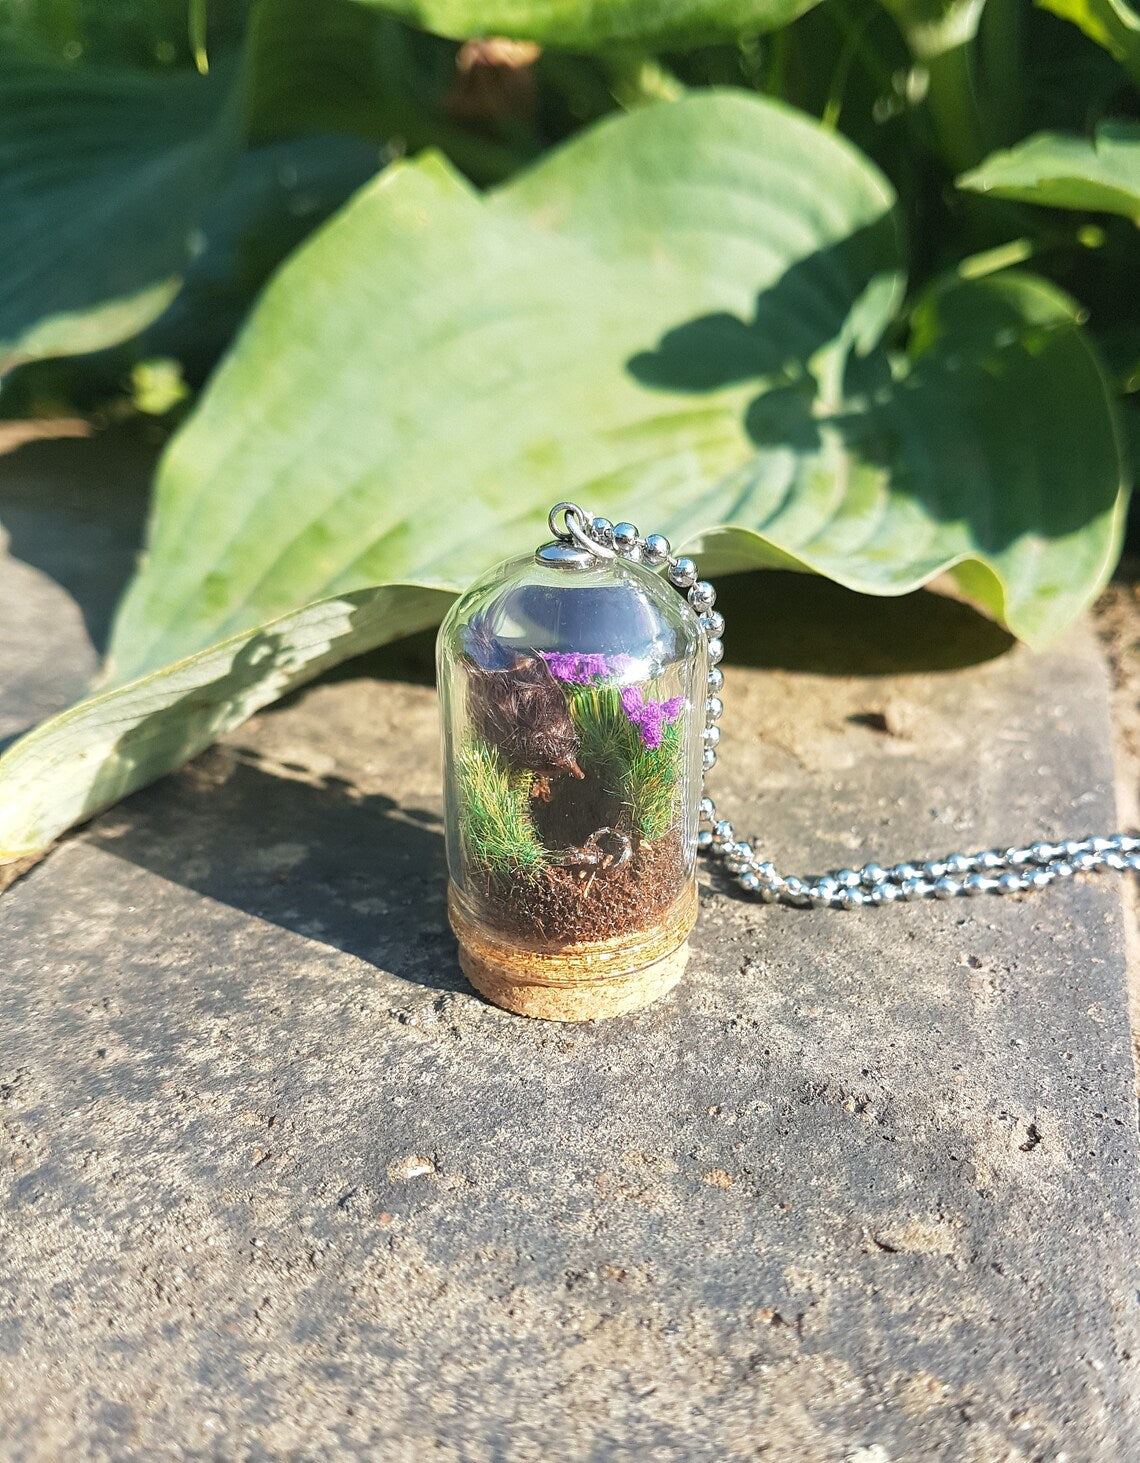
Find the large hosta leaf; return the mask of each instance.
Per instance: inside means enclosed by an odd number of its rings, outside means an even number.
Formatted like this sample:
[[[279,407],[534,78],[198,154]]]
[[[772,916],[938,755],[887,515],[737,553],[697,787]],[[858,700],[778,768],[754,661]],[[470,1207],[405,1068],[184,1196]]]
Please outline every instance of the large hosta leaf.
[[[484,199],[438,159],[389,169],[302,249],[268,289],[250,325],[161,466],[147,564],[123,606],[110,657],[119,678],[145,671],[314,599],[396,578],[456,586],[497,555],[532,546],[546,505],[574,491],[649,496],[661,517],[753,456],[746,409],[764,383],[807,379],[811,361],[834,372],[856,332],[872,344],[891,313],[899,253],[887,185],[858,155],[788,109],[739,94],[704,94],[605,123],[501,191]]]
[[[125,339],[156,318],[177,291],[180,272],[190,256],[200,212],[237,146],[237,112],[233,66],[218,65],[207,78],[188,73],[160,74],[57,65],[9,54],[0,59],[0,371],[28,359],[93,351]]]
[[[963,188],[1017,200],[1068,209],[1102,211],[1140,220],[1140,124],[1107,121],[1098,127],[1093,140],[1051,132],[1038,133],[1006,151],[994,153],[977,168],[957,180]]]
[[[386,589],[364,636],[348,635],[291,664],[289,685],[334,658],[407,629],[407,605],[424,614],[495,559],[539,542],[548,505],[568,496],[709,548],[709,568],[791,563],[876,593],[900,593],[947,569],[988,609],[1031,640],[1054,634],[1092,595],[1114,558],[1120,507],[1120,464],[1106,384],[1065,299],[1031,277],[948,286],[920,304],[908,354],[889,353],[882,340],[899,302],[899,255],[889,187],[863,158],[809,121],[773,103],[738,94],[703,93],[607,122],[497,193],[483,199],[436,159],[393,167],[366,188],[285,266],[162,464],[146,561],[123,606],[111,649],[115,689],[40,730],[0,761],[0,852],[27,853],[68,823],[166,769],[282,689],[280,664],[260,647],[299,634],[369,587],[417,584],[438,592],[428,607],[412,589]]]
[[[532,40],[551,45],[590,51],[627,43],[641,48],[686,47],[721,40],[730,40],[779,28],[810,8],[817,0],[647,0],[595,0],[587,5],[578,0],[361,0],[391,12],[426,29],[455,38],[498,36]]]
[[[247,149],[201,216],[201,247],[183,273],[181,286],[171,306],[138,337],[139,357],[171,358],[180,362],[190,380],[202,381],[229,344],[270,275],[288,254],[379,170],[382,160],[379,148],[358,138],[326,135],[294,138]]]

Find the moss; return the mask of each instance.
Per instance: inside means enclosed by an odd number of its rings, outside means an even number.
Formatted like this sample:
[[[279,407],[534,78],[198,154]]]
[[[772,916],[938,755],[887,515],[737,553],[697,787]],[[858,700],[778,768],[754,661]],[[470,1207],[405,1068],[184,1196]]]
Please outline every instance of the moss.
[[[639,743],[625,769],[623,780],[623,801],[640,836],[649,840],[660,839],[677,821],[677,793],[682,755],[682,725],[675,720],[665,728],[660,746],[650,750]]]
[[[468,859],[493,874],[508,877],[536,871],[544,864],[545,854],[534,825],[530,808],[531,772],[511,770],[495,749],[480,741],[472,741],[463,748],[458,759],[460,830]]]
[[[580,739],[579,762],[596,769],[603,780],[607,793],[619,802],[637,836],[650,842],[658,839],[677,823],[676,797],[682,761],[682,723],[676,720],[665,727],[660,746],[649,749],[622,707],[619,688],[596,684],[569,691],[570,713]]]

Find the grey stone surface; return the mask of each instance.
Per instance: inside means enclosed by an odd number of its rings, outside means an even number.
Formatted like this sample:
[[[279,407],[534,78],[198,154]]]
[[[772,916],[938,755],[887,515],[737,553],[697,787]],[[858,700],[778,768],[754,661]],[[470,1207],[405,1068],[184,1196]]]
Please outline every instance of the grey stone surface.
[[[759,907],[708,887],[688,978],[669,999],[636,1016],[582,1028],[531,1023],[488,1007],[465,988],[444,923],[434,698],[419,641],[301,693],[66,843],[0,900],[0,1457],[39,1459],[831,1460],[858,1463],[1137,1458],[1137,1141],[1119,890],[1092,880],[1029,899],[925,905],[849,915]],[[817,869],[884,852],[893,858],[1089,830],[1114,821],[1104,671],[1086,631],[1041,657],[1016,650],[962,608],[924,595],[868,606],[821,584],[773,576],[728,592],[730,664],[718,798],[786,864]],[[69,596],[38,567],[2,562],[0,613],[34,584],[56,641],[36,683],[24,645],[0,642],[0,684],[9,721],[39,711],[92,656]]]

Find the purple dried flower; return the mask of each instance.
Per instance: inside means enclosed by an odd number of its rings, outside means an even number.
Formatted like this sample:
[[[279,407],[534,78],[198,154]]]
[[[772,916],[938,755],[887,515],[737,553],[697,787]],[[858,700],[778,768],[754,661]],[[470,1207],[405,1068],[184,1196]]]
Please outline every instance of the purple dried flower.
[[[551,672],[557,679],[565,681],[574,681],[578,659],[577,655],[573,653],[551,652],[542,652],[542,657],[549,667]]]
[[[591,680],[604,678],[609,672],[606,656],[599,654],[583,654],[578,657],[578,665],[575,680],[580,684],[588,684]]]
[[[644,746],[651,751],[659,748],[663,739],[665,726],[676,718],[684,705],[684,698],[679,696],[663,701],[646,701],[640,687],[626,687],[621,693],[620,699],[624,711],[631,724],[637,728]]]
[[[602,654],[569,652],[542,652],[542,657],[546,662],[555,678],[571,684],[588,685],[595,681],[622,674],[632,662],[632,658],[625,654],[607,656]]]

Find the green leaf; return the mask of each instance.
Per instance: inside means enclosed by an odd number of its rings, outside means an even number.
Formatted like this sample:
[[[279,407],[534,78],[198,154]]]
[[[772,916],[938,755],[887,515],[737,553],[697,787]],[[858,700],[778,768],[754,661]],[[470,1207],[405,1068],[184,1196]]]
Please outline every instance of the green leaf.
[[[91,352],[126,339],[159,315],[177,291],[181,271],[191,255],[200,212],[237,146],[233,66],[220,66],[208,77],[178,72],[167,75],[52,65],[8,54],[0,64],[0,372],[28,359]]]
[[[1051,132],[1038,133],[1010,149],[992,154],[976,169],[958,178],[958,187],[1035,204],[1075,210],[1108,212],[1140,220],[1140,124],[1105,122],[1098,127],[1093,140]]]
[[[284,687],[276,660],[257,649],[279,626],[384,585],[365,643],[400,633],[496,560],[541,542],[548,506],[567,497],[708,549],[707,569],[794,564],[871,593],[902,593],[948,570],[978,602],[1032,641],[1053,636],[1091,598],[1115,559],[1123,494],[1110,392],[1068,300],[1031,275],[951,283],[923,298],[913,317],[907,352],[887,348],[902,283],[891,191],[882,177],[848,145],[784,106],[740,93],[703,92],[604,122],[491,196],[481,197],[436,158],[390,167],[286,262],[161,465],[145,562],[121,608],[110,657],[117,687],[43,728],[0,760],[0,806],[9,809],[0,844],[14,858],[115,796],[167,770]],[[290,671],[289,685],[361,645],[347,634]],[[203,716],[186,667],[212,668]],[[235,689],[227,678],[237,657],[244,677]]]
[[[161,466],[146,567],[125,600],[110,654],[116,676],[132,676],[326,595],[401,578],[454,588],[502,554],[533,547],[547,506],[572,492],[651,499],[659,515],[674,512],[753,454],[745,413],[764,382],[813,381],[811,370],[835,374],[854,341],[871,348],[890,316],[898,281],[898,249],[888,184],[852,150],[797,113],[745,94],[706,92],[606,121],[487,199],[437,159],[392,166],[295,254],[270,285],[239,341]]]
[[[394,637],[415,631],[441,618],[452,596],[412,587],[393,587],[330,599],[261,627],[256,633],[238,635],[122,687],[91,696],[20,739],[0,760],[0,865],[16,862],[47,847],[59,833],[191,758],[249,715],[325,669]]]
[[[1125,67],[1134,82],[1140,85],[1140,17],[1122,0],[1035,0],[1039,6],[1076,25],[1092,40],[1106,49]]]
[[[267,279],[287,255],[379,170],[382,160],[379,148],[355,137],[324,136],[295,138],[246,150],[201,216],[201,247],[185,270],[178,295],[170,307],[137,338],[141,353],[172,357],[183,364],[188,379],[202,381],[227,348]]]
[[[453,38],[497,36],[536,41],[542,44],[586,51],[626,45],[643,49],[680,48],[739,38],[778,29],[811,7],[817,0],[653,0],[595,0],[589,5],[576,0],[360,0],[397,15],[422,28]]]

